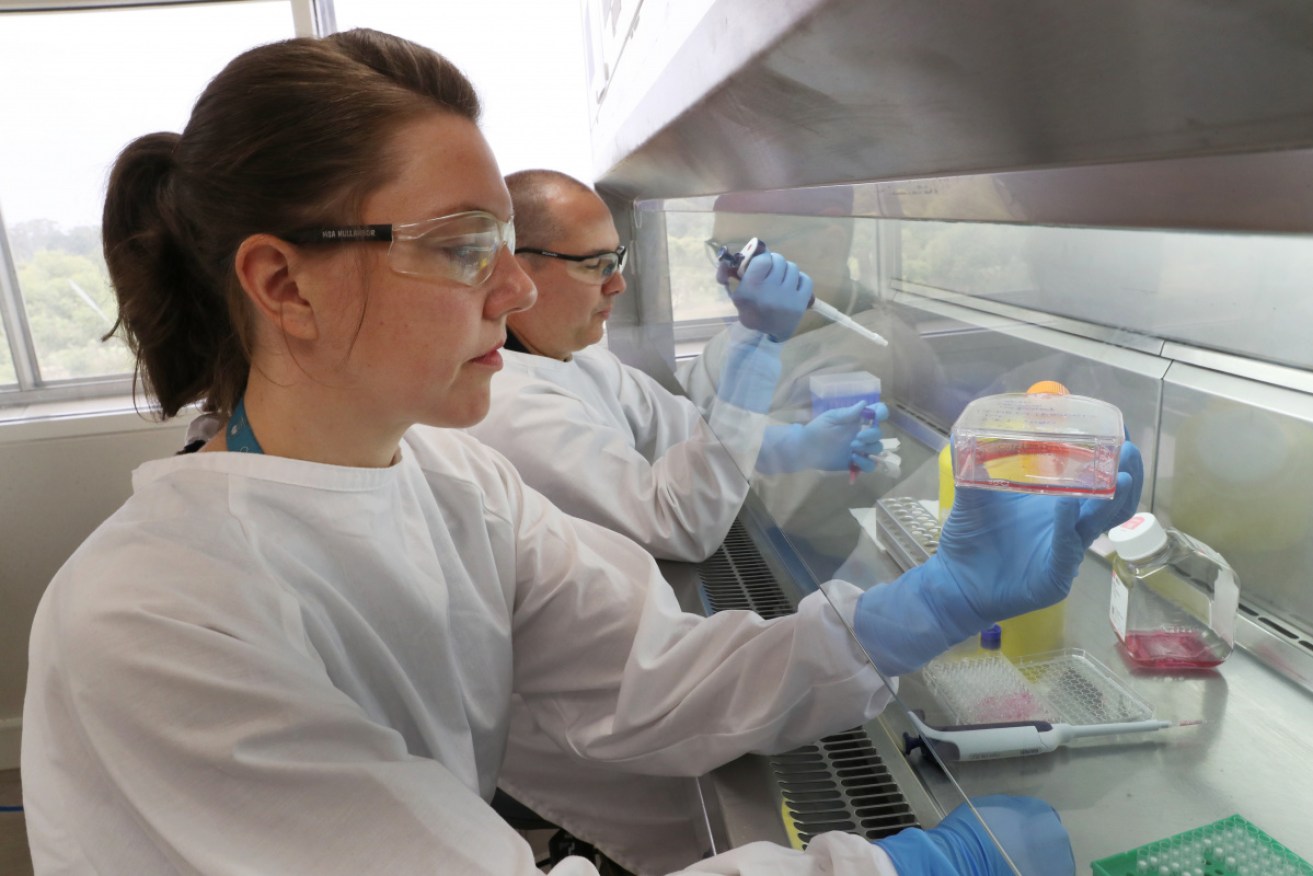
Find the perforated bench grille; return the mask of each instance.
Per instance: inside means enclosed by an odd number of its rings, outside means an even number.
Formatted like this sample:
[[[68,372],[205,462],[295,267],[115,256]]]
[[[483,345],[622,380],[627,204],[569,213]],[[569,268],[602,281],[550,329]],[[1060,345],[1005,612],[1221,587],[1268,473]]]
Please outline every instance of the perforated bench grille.
[[[856,728],[767,759],[794,828],[804,845],[821,832],[839,830],[858,834],[874,840],[918,824],[907,801],[864,730]],[[757,548],[739,521],[734,522],[722,546],[699,566],[700,591],[707,614],[730,609],[750,609],[766,619],[792,614],[793,608]]]

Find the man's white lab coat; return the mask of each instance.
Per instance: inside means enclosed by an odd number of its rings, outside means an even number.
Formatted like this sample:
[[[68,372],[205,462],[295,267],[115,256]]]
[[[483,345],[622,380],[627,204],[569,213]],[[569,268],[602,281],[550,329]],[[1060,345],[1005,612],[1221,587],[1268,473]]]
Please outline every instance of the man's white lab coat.
[[[671,393],[643,372],[626,365],[596,344],[566,361],[504,350],[505,368],[493,378],[491,410],[486,418],[468,431],[509,458],[526,482],[568,513],[630,536],[658,558],[700,562],[719,547],[745,498],[767,418],[738,409],[711,428],[689,400]]]

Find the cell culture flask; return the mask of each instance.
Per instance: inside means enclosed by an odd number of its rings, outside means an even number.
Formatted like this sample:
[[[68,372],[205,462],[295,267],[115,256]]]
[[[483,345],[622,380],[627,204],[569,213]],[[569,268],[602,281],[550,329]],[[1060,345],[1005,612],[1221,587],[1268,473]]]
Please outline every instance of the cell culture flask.
[[[1107,534],[1117,552],[1114,558],[1110,610],[1110,619],[1131,660],[1140,667],[1156,669],[1208,668],[1220,664],[1234,649],[1239,584],[1233,569],[1215,550],[1185,534],[1163,526],[1152,513],[1139,513]]]

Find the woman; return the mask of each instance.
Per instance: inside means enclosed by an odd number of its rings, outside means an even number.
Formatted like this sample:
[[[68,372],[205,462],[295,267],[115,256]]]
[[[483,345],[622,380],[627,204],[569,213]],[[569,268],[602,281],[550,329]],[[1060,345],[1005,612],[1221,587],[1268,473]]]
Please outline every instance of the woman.
[[[71,556],[44,596],[33,627],[22,762],[30,843],[38,873],[537,873],[529,848],[487,805],[498,779],[513,694],[562,748],[633,772],[695,774],[749,750],[783,750],[870,718],[890,694],[846,629],[866,599],[855,586],[835,584],[845,616],[817,593],[792,617],[769,622],[739,611],[704,619],[682,614],[647,554],[624,538],[564,515],[525,487],[504,460],[452,429],[407,433],[412,424],[464,428],[484,415],[509,312],[531,305],[535,291],[514,260],[509,195],[476,124],[478,105],[470,84],[444,59],[411,43],[367,30],[259,47],[235,59],[204,91],[183,134],[150,134],[127,147],[112,172],[103,223],[106,253],[126,332],[164,417],[197,400],[228,423],[200,452],[144,464],[134,475],[134,495]],[[969,850],[979,825],[963,815],[936,831],[913,831],[883,850],[845,834],[816,840],[806,854],[757,844],[706,862],[708,872],[928,872],[917,855],[941,847],[1000,866],[996,851]],[[559,873],[595,873],[590,863],[567,858]]]

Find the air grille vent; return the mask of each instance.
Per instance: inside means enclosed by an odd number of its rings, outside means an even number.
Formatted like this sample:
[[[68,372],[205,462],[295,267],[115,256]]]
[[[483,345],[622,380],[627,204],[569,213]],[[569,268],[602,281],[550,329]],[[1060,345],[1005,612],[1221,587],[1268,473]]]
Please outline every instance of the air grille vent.
[[[1278,634],[1284,640],[1302,647],[1313,653],[1313,640],[1287,621],[1278,621],[1263,611],[1252,607],[1246,604],[1241,604],[1239,608],[1244,613],[1266,628]]]
[[[698,572],[704,604],[708,614],[723,610],[748,609],[767,619],[783,616],[792,613],[793,608],[782,592],[773,575],[740,522],[736,519],[731,527],[722,546],[710,557],[700,564]]]
[[[873,841],[918,824],[911,808],[863,730],[855,729],[821,739],[820,743],[768,758],[796,830],[804,845],[818,834],[832,829],[859,834]]]
[[[917,825],[912,809],[865,732],[859,728],[823,738],[817,743],[767,758],[795,830],[805,845],[817,834],[834,829],[877,839]],[[751,609],[766,619],[791,614],[793,609],[741,522],[735,520],[721,548],[699,566],[702,598],[708,614],[725,609]]]

